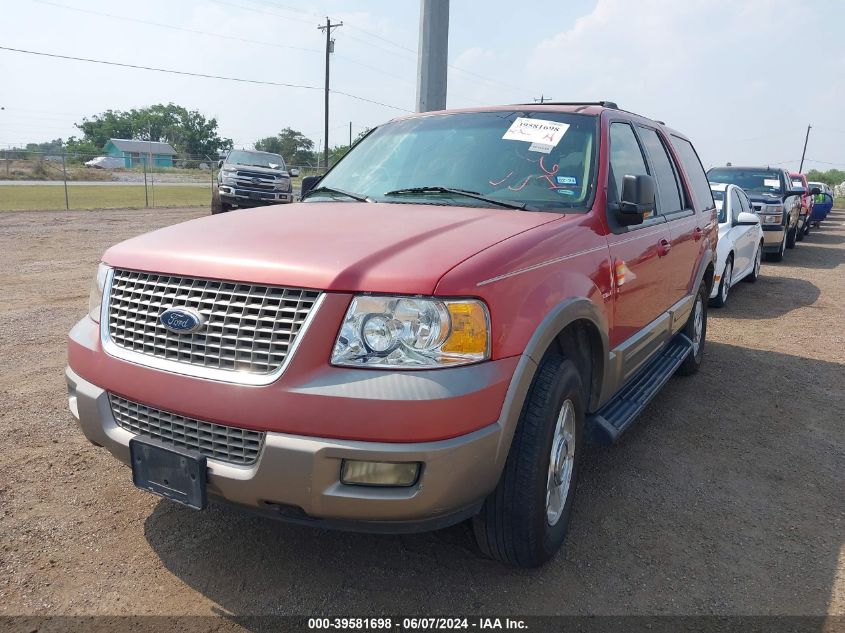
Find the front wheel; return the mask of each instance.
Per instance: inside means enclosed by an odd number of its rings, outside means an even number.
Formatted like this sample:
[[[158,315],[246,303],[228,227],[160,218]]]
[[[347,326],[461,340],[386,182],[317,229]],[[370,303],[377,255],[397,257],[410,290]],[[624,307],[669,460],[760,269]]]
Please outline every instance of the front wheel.
[[[697,372],[702,362],[707,329],[707,297],[708,293],[707,286],[702,282],[698,291],[690,318],[682,331],[692,342],[693,349],[676,371],[681,375],[690,375]]]
[[[541,362],[525,400],[503,472],[496,488],[485,501],[480,513],[473,518],[473,528],[479,548],[485,555],[510,565],[522,567],[537,567],[551,558],[561,546],[568,531],[575,492],[584,436],[585,404],[580,376],[574,364],[559,354],[549,354]]]
[[[787,232],[786,243],[786,248],[790,249],[794,248],[796,244],[797,236],[799,229],[797,223],[794,227]]]

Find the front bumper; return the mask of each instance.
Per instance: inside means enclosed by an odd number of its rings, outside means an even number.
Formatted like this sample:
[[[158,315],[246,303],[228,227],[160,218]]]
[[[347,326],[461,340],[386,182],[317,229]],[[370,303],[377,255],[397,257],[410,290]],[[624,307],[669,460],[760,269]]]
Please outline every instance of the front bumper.
[[[767,225],[762,225],[764,240],[763,251],[764,253],[775,252],[779,252],[784,238],[784,227],[781,225]]]
[[[233,205],[241,207],[265,205],[290,203],[293,202],[293,191],[259,190],[247,189],[239,187],[235,185],[227,185],[221,184],[218,188],[221,200]]]
[[[370,442],[326,439],[267,431],[262,450],[256,462],[248,467],[208,459],[208,497],[282,519],[334,528],[381,532],[402,532],[435,529],[458,522],[479,511],[483,499],[495,488],[503,463],[501,445],[505,431],[501,424],[495,423],[468,434],[441,441],[413,443]],[[122,462],[129,464],[129,440],[136,435],[116,424],[106,391],[81,377],[68,366],[66,373],[69,407],[88,440],[107,449]],[[410,487],[386,488],[347,485],[340,482],[340,468],[342,459],[423,463],[417,483]]]

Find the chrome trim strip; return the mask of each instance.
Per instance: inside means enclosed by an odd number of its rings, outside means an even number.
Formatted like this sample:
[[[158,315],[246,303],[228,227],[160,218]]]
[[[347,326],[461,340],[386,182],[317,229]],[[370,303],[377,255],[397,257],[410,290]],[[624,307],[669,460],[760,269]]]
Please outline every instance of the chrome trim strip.
[[[528,272],[550,265],[571,259],[578,256],[602,250],[606,250],[608,248],[607,244],[594,247],[542,262],[520,269],[503,274],[477,283],[477,287],[479,287],[521,274]]]
[[[139,365],[176,374],[223,382],[254,386],[263,386],[273,383],[281,376],[298,349],[301,341],[308,331],[311,322],[323,301],[325,293],[321,292],[313,304],[282,363],[274,372],[267,374],[256,374],[245,372],[237,372],[197,366],[159,358],[123,348],[113,342],[108,331],[108,312],[111,295],[111,290],[114,274],[114,268],[110,268],[104,290],[100,318],[100,340],[104,351],[112,357]]]

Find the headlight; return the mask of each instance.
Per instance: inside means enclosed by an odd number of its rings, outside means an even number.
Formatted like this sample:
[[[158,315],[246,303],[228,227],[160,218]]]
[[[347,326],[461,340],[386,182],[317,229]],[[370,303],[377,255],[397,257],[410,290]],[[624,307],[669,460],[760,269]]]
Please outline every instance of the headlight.
[[[285,191],[290,189],[290,180],[286,178],[276,179],[274,185],[275,189]]]
[[[220,171],[221,173],[230,175],[236,173],[237,169],[234,167],[224,167],[226,166],[222,167]]]
[[[100,263],[91,287],[89,298],[89,315],[91,319],[98,323],[100,322],[100,315],[104,290],[109,268],[106,264]]]
[[[762,224],[782,224],[782,214],[773,215],[765,214],[761,214],[760,219]]]
[[[489,314],[484,303],[477,300],[443,300],[407,297],[359,296],[354,298],[344,318],[331,358],[332,364],[347,366],[376,366],[407,369],[453,366],[487,360],[490,354]]]

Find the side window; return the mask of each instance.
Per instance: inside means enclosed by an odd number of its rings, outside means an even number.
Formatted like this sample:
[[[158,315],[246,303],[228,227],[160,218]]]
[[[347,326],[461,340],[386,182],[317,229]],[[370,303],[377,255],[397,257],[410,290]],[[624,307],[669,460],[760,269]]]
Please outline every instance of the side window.
[[[656,131],[652,129],[638,126],[639,134],[648,155],[651,160],[657,187],[657,212],[664,215],[681,210],[683,206],[673,163]]]
[[[749,200],[744,192],[740,192],[738,195],[740,201],[741,207],[739,211],[740,212],[748,213],[752,212],[751,209]]]
[[[681,162],[689,180],[693,195],[695,199],[700,206],[700,210],[710,210],[715,206],[707,177],[700,161],[693,147],[690,142],[677,136],[672,135],[673,143],[678,152]]]
[[[622,191],[623,179],[625,175],[648,175],[648,171],[642,151],[632,128],[628,123],[611,123],[610,128],[610,158],[611,180],[615,190],[611,194],[612,198],[619,203]]]
[[[740,197],[735,189],[731,189],[730,217],[725,220],[729,221],[733,224],[736,224],[736,219],[738,215],[742,210],[741,206]]]

